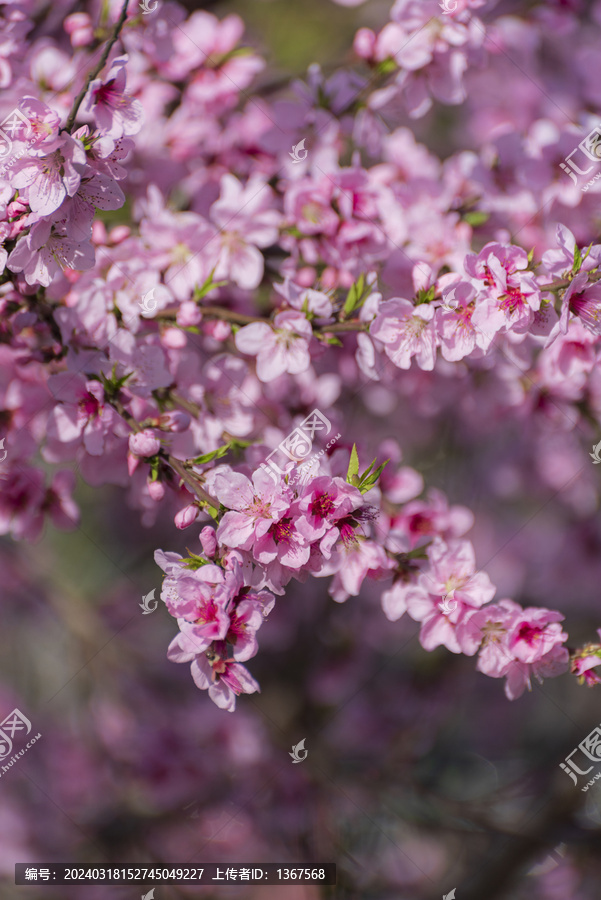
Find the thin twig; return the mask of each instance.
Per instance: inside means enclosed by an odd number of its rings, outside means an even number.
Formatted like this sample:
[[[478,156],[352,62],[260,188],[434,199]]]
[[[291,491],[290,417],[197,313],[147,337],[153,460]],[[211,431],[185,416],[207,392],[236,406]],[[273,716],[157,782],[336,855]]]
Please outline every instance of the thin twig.
[[[85,84],[82,90],[75,100],[67,121],[65,128],[66,132],[71,132],[79,109],[87,93],[91,83],[101,71],[107,61],[109,54],[119,35],[127,16],[127,9],[129,0],[124,0],[124,2],[119,19],[116,24],[112,35],[106,45],[98,65],[88,75]]]
[[[173,471],[177,473],[190,490],[196,495],[203,505],[208,505],[215,509],[219,509],[219,502],[201,487],[197,480],[191,472],[187,470],[182,461],[173,456],[166,451],[162,449],[159,452],[160,457]],[[144,430],[136,420],[125,408],[121,401],[116,398],[107,398],[107,401],[127,423],[133,432],[138,433]]]

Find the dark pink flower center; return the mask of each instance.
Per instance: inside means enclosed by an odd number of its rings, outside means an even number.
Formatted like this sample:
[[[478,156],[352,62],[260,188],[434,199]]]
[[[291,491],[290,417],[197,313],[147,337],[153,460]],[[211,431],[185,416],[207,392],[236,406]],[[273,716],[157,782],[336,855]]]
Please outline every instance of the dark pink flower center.
[[[79,402],[79,408],[88,420],[98,415],[100,410],[100,404],[96,397],[88,391],[84,393]]]
[[[315,497],[310,506],[310,511],[311,515],[324,520],[334,509],[334,500],[329,494],[323,493]]]
[[[292,530],[291,519],[284,519],[273,525],[271,533],[276,544],[283,543],[290,543],[292,536]]]
[[[96,103],[111,106],[117,106],[121,97],[120,92],[114,89],[114,80],[110,80],[110,81],[102,85],[95,90],[94,95]]]
[[[517,637],[517,640],[522,640],[530,646],[533,647],[545,630],[537,626],[532,626],[527,623],[523,623],[520,627]]]
[[[204,603],[196,620],[196,624],[207,624],[216,621],[218,612],[217,606],[214,600],[210,599],[209,601]]]
[[[340,525],[340,535],[345,548],[349,550],[358,546],[358,542],[355,533],[354,523],[346,521]]]

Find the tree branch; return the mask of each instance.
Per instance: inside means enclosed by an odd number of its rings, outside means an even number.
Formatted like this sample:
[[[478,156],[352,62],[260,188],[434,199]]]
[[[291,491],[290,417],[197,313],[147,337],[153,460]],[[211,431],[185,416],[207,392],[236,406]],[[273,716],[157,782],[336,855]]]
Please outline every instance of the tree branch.
[[[98,64],[88,75],[84,86],[82,90],[76,98],[66,123],[65,130],[70,133],[75,122],[78,111],[87,93],[91,83],[101,71],[107,61],[109,54],[119,35],[127,16],[127,9],[129,0],[124,0],[120,15],[112,34],[106,45]]]

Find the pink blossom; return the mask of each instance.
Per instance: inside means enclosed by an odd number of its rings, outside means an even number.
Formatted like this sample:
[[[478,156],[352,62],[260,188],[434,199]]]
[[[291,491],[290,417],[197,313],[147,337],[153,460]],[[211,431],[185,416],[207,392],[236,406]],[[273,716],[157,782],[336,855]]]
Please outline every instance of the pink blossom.
[[[542,608],[531,607],[524,610],[516,617],[509,640],[509,648],[516,659],[529,664],[537,662],[550,652],[552,648],[566,640],[568,636],[558,623],[565,618],[561,613]]]
[[[116,140],[124,135],[133,135],[138,133],[144,121],[144,116],[141,104],[125,92],[127,55],[115,59],[104,81],[97,79],[92,81],[82,107],[83,111],[93,114],[99,129]]]
[[[14,186],[22,190],[33,212],[41,216],[50,214],[58,209],[67,196],[72,198],[79,188],[81,180],[81,169],[87,160],[82,144],[68,134],[62,133],[59,139],[53,142],[51,149],[38,151],[39,155],[27,154],[15,163],[12,178]]]
[[[209,696],[218,707],[232,712],[235,708],[236,697],[243,693],[248,694],[261,691],[259,685],[246,668],[233,660],[218,657],[211,662],[204,656],[198,656],[192,664],[191,668],[192,676],[197,687],[202,690],[208,689]]]
[[[263,322],[252,323],[243,327],[236,333],[235,340],[236,346],[239,351],[248,355],[257,356],[257,377],[264,382],[269,382],[286,372],[297,374],[304,372],[310,365],[309,343],[312,337],[312,328],[305,316],[300,313],[291,310],[279,313],[274,318],[273,327]]]
[[[461,652],[455,629],[461,615],[471,608],[479,608],[492,599],[496,591],[485,572],[476,572],[474,551],[470,541],[459,541],[449,546],[439,539],[434,541],[428,552],[431,570],[419,577],[417,585],[407,592],[406,600],[407,610],[412,618],[422,623],[420,642],[425,649],[431,650],[442,644],[455,653]]]
[[[325,177],[318,181],[309,178],[305,178],[291,185],[285,196],[285,212],[290,222],[304,235],[332,235],[337,231],[340,221],[338,216],[331,205],[334,191],[334,185],[329,179]]]
[[[82,270],[91,268],[94,264],[94,251],[90,244],[73,240],[53,227],[49,221],[41,221],[34,225],[28,235],[19,239],[16,246],[8,258],[7,267],[14,272],[23,272],[26,282],[31,285],[39,284],[47,288],[54,278],[68,268]]]
[[[66,17],[63,24],[66,31],[70,38],[73,47],[89,46],[93,41],[94,36],[92,23],[89,14],[83,13],[74,13]]]
[[[70,373],[62,373],[49,377],[48,386],[57,403],[50,416],[48,426],[48,435],[51,442],[64,443],[82,442],[87,452],[94,456],[103,454],[105,439],[112,429],[115,418],[115,414],[109,405],[105,404],[104,391],[101,382],[94,380],[86,380],[83,376]]]
[[[434,326],[434,308],[426,303],[415,307],[409,300],[396,298],[381,303],[378,313],[370,327],[370,335],[382,343],[387,356],[398,368],[409,369],[411,365],[411,360],[415,355],[418,366],[422,369],[428,371],[434,368],[437,341]]]
[[[219,228],[221,247],[215,270],[215,280],[226,278],[232,280],[241,287],[248,290],[256,288],[261,281],[264,266],[263,257],[257,247],[267,247],[276,241],[281,216],[273,207],[273,193],[265,181],[258,177],[250,179],[244,187],[233,175],[223,175],[221,182],[220,198],[211,206],[211,218]]]
[[[274,523],[279,522],[289,508],[289,501],[279,485],[275,486],[270,478],[260,470],[253,474],[252,481],[240,473],[218,474],[215,479],[213,488],[215,496],[228,510],[222,518],[217,531],[217,539],[229,547],[248,549],[260,538],[266,534]]]

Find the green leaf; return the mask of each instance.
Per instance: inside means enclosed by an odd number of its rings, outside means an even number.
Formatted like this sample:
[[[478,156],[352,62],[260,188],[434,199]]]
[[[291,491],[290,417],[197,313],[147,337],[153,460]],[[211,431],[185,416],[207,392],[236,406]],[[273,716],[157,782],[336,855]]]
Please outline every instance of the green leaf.
[[[365,280],[363,272],[349,289],[343,308],[343,312],[345,316],[349,316],[353,312],[361,306],[364,298],[365,286]]]
[[[353,444],[348,468],[346,478],[347,483],[354,484],[358,481],[359,465],[359,460],[356,445]]]
[[[345,345],[343,345],[342,341],[338,338],[332,335],[323,342],[330,345],[339,346],[341,347]]]
[[[468,212],[464,214],[463,219],[466,223],[473,227],[477,227],[486,223],[490,217],[490,214],[484,211],[474,210],[475,211]]]
[[[576,274],[580,269],[582,262],[582,257],[581,252],[577,244],[574,249],[574,259],[573,263],[572,274]]]
[[[117,364],[114,363],[111,374],[108,378],[104,373],[100,372],[99,377],[105,391],[109,397],[115,396],[127,381],[135,373],[131,372],[127,373],[119,378],[117,378],[116,373]]]
[[[214,282],[213,277],[215,269],[213,269],[203,284],[203,285],[194,289],[194,300],[197,301],[201,300],[207,293],[216,288],[227,285],[227,281]]]
[[[181,560],[183,567],[187,569],[196,570],[200,568],[205,565],[209,564],[209,560],[205,559],[202,557],[193,553],[187,549],[190,556]]]
[[[223,457],[231,450],[236,449],[243,449],[251,445],[252,442],[238,439],[233,439],[215,450],[192,459],[186,461],[193,465],[201,465]]]
[[[393,58],[391,57],[384,60],[378,65],[376,70],[378,75],[386,75],[391,73],[397,71],[399,67]]]
[[[436,290],[435,286],[432,286],[426,290],[422,289],[418,290],[414,302],[414,306],[420,305],[431,302],[435,299],[436,295]]]
[[[365,493],[373,487],[378,482],[383,470],[390,460],[388,459],[372,472],[370,474],[369,472],[376,460],[373,461],[369,468],[361,477],[361,481],[359,487],[361,493]]]
[[[215,450],[187,461],[190,463],[196,465],[204,464],[223,457],[227,453],[230,448],[230,444],[225,444]]]
[[[160,456],[156,455],[151,458],[146,458],[146,462],[150,463],[151,475],[151,482],[154,482],[158,480],[160,464]]]

